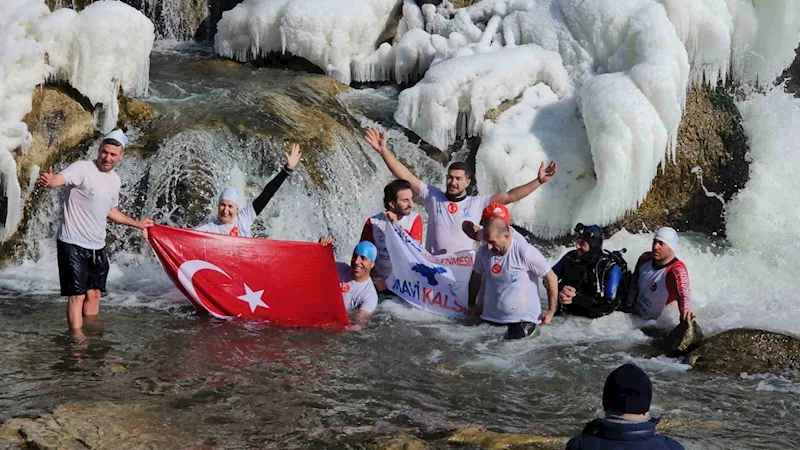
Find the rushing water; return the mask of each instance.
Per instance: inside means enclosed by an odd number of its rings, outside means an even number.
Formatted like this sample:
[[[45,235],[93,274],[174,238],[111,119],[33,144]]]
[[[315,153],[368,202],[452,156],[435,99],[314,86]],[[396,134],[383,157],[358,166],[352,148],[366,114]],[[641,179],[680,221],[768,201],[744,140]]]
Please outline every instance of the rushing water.
[[[74,345],[65,333],[64,300],[58,296],[57,269],[52,257],[56,196],[42,205],[28,227],[29,259],[0,273],[0,417],[35,416],[66,402],[89,399],[147,403],[166,413],[170,424],[217,448],[364,448],[376,436],[405,432],[425,436],[474,423],[502,431],[562,435],[576,434],[585,422],[601,413],[601,388],[607,372],[623,362],[633,361],[649,371],[655,387],[653,412],[689,424],[669,431],[689,448],[792,448],[800,437],[796,418],[800,412],[800,386],[791,374],[726,377],[698,374],[677,360],[654,355],[638,321],[620,313],[596,320],[558,317],[537,339],[505,343],[501,330],[487,325],[470,326],[424,314],[391,299],[381,302],[371,328],[359,333],[276,328],[254,323],[213,321],[198,317],[145,248],[140,252],[132,232],[113,228],[118,245],[99,322],[87,325],[87,342]],[[748,250],[732,249],[702,236],[684,235],[680,253],[692,275],[694,308],[707,333],[744,325],[796,332],[799,317],[789,298],[799,287],[789,267],[797,258],[789,253],[763,253],[763,242]],[[373,153],[344,137],[321,163],[332,182],[327,189],[316,186],[305,171],[283,188],[258,221],[261,236],[306,240],[332,233],[341,243],[337,256],[344,258],[357,237],[364,218],[380,208],[380,187],[391,178]],[[179,132],[160,143],[158,152],[145,158],[128,157],[120,168],[124,186],[139,186],[123,199],[123,205],[169,223],[181,222],[177,200],[152,201],[170,193],[182,175],[169,170],[192,158],[209,169],[198,182],[207,183],[210,196],[227,183],[244,182],[251,193],[275,172],[279,155],[270,139],[236,134],[224,125]],[[257,127],[265,114],[255,96],[259,88],[291,85],[294,74],[285,70],[241,68],[223,75],[192,70],[192,63],[209,57],[201,47],[162,47],[153,57],[151,97],[163,120],[202,121],[207,111]],[[394,89],[354,91],[340,96],[358,120],[367,125],[374,119],[389,125]],[[394,148],[430,181],[438,182],[443,170],[396,128],[389,132]],[[648,246],[650,237],[619,233],[607,243],[609,248],[627,247],[629,263]],[[665,328],[674,325],[678,311],[670,307],[658,325]],[[548,248],[553,261],[566,249]],[[200,207],[210,216],[213,199]]]

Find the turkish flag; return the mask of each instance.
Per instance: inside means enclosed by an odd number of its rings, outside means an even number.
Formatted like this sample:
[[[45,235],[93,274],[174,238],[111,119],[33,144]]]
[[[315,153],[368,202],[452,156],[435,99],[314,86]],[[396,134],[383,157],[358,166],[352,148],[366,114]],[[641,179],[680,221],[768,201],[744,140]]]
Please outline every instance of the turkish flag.
[[[214,317],[227,319],[237,317],[268,320],[279,325],[343,328],[350,324],[341,295],[332,248],[315,243],[283,241],[229,236],[157,225],[150,228],[148,239],[163,267],[175,284],[201,313],[207,313]]]

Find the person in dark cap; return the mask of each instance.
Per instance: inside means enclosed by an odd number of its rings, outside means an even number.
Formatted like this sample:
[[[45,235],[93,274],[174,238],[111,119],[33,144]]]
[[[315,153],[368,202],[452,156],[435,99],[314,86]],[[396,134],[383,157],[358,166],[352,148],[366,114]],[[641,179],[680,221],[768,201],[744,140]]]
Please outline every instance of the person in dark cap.
[[[569,252],[552,268],[559,280],[559,314],[569,314],[595,318],[609,314],[619,308],[625,293],[625,287],[630,276],[626,263],[620,252],[603,251],[603,229],[596,225],[585,226],[579,223],[575,228],[576,234],[575,249]]]
[[[684,450],[683,446],[674,439],[655,433],[655,428],[659,420],[650,418],[649,413],[652,396],[652,384],[647,374],[634,364],[624,364],[611,372],[605,383],[603,393],[603,407],[605,411],[605,417],[591,421],[586,425],[581,434],[571,439],[566,446],[566,450]]]

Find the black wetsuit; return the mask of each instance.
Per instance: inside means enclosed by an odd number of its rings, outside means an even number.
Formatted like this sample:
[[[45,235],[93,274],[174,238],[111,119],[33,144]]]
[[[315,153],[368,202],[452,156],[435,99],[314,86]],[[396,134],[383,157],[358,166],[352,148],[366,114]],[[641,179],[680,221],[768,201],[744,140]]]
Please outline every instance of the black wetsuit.
[[[572,286],[576,291],[571,304],[560,304],[558,313],[563,314],[571,314],[594,318],[609,314],[619,308],[621,300],[624,296],[624,280],[628,278],[624,261],[617,262],[610,253],[599,252],[593,255],[587,254],[579,255],[576,249],[565,255],[552,269],[559,280],[559,293],[564,286]]]

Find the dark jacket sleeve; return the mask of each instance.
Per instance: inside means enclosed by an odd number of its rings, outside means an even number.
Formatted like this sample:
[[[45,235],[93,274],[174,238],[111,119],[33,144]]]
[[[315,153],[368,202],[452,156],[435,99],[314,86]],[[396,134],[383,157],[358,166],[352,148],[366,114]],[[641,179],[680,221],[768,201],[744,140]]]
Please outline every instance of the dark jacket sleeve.
[[[263,210],[274,195],[289,175],[291,174],[292,170],[285,166],[281,171],[270,180],[260,195],[254,199],[252,203],[257,216]]]
[[[580,435],[573,437],[567,444],[565,450],[581,450],[582,446],[581,447],[582,439],[582,435]]]

